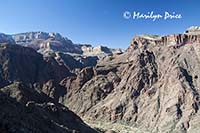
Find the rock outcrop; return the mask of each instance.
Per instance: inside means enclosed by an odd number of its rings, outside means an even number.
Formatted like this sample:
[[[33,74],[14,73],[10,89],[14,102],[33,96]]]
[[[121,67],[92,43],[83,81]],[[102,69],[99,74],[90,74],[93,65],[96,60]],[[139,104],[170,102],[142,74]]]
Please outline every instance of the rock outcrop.
[[[91,47],[93,46],[86,44],[75,44],[70,40],[67,38],[62,36],[58,33],[37,32],[26,32],[28,33],[23,33],[15,34],[11,36],[9,36],[15,43],[20,45],[29,47],[33,48],[42,54],[50,51],[51,52],[64,52],[70,54],[78,54],[86,56],[100,56],[98,57],[104,56],[110,54],[118,54],[122,53],[122,50],[120,49],[111,49],[104,46]],[[1,37],[0,39],[1,41]]]
[[[66,66],[59,64],[54,58],[48,57],[43,58],[43,56],[31,48],[24,47],[17,45],[1,44],[0,48],[0,102],[1,109],[0,122],[0,131],[4,133],[15,132],[25,132],[29,133],[36,132],[40,133],[44,132],[55,133],[53,132],[70,133],[80,132],[87,133],[96,133],[97,131],[91,128],[86,124],[82,120],[82,119],[75,114],[66,107],[59,103],[59,98],[66,95],[66,88],[58,84],[60,80],[66,77],[76,75],[69,72],[69,70]]]
[[[17,45],[1,44],[0,47],[0,81],[0,85],[1,87],[14,81],[22,81],[26,83],[34,83],[38,82],[43,83],[51,79],[58,81],[59,81],[68,76],[73,75],[73,74],[69,72],[68,68],[63,65],[59,65],[55,59],[53,58],[45,58],[44,60],[43,56],[31,48],[24,47]]]
[[[40,133],[44,132],[53,133],[57,132],[62,133],[76,133],[80,132],[87,133],[96,133],[97,131],[92,129],[88,126],[75,114],[67,108],[61,105],[62,104],[55,103],[46,96],[37,90],[37,91],[23,84],[23,83],[16,82],[4,88],[0,89],[0,107],[1,105],[0,112],[1,110],[0,119],[0,130],[2,133],[17,132],[23,132],[30,133],[35,132]]]
[[[193,27],[190,27],[184,32],[189,34],[191,33],[192,34],[199,34],[200,32],[200,27],[196,26],[191,26]]]
[[[96,66],[97,63],[99,59],[97,56],[86,56],[75,54],[77,55],[72,55],[64,53],[62,53],[58,52],[60,53],[55,53],[54,57],[60,65],[61,64],[62,64],[68,67],[70,69],[68,70],[74,71],[76,69],[83,69],[81,68]]]
[[[102,45],[95,47],[90,46],[92,45],[83,45],[81,48],[83,52],[83,55],[90,56],[97,56],[101,57],[107,55],[117,54],[121,54],[123,53],[122,49],[112,49],[105,46],[100,46]]]
[[[30,47],[34,49],[41,54],[46,57],[51,57],[55,58],[58,62],[66,66],[73,72],[77,69],[81,69],[85,67],[94,66],[96,65],[99,59],[108,55],[116,54],[120,54],[124,52],[120,49],[113,49],[103,46],[92,47],[91,45],[85,44],[75,44],[70,40],[67,38],[62,36],[58,33],[37,32],[28,32],[26,33],[22,33],[11,35],[13,36],[9,35],[2,34],[2,36],[0,36],[0,43],[6,43],[17,44],[23,46]]]
[[[14,44],[15,44],[15,40],[13,39],[11,35],[7,35],[3,33],[0,33],[0,43]]]
[[[76,45],[73,44],[72,41],[67,38],[63,37],[58,33],[54,33],[38,32],[26,32],[28,33],[24,33],[16,34],[12,36],[16,43],[17,44],[34,48],[35,50],[39,50],[41,53],[47,50],[49,51],[53,50],[51,51],[67,52],[78,53],[82,53],[81,49],[80,51],[80,46]]]
[[[200,43],[200,34],[191,34],[193,33],[187,34],[188,33],[184,34],[176,34],[164,36],[154,36],[146,35],[136,36],[131,42],[131,44],[127,50],[128,51],[133,49],[142,48],[145,50],[148,47],[160,46],[161,47],[171,47],[178,48],[186,44]]]
[[[184,33],[186,34],[178,34],[163,36],[144,35],[135,37],[124,54],[107,56],[101,59],[93,70],[95,74],[90,74],[89,78],[80,84],[81,79],[79,76],[66,79],[60,83],[71,91],[63,98],[63,103],[75,112],[85,119],[97,121],[119,123],[135,127],[144,132],[166,132],[196,132],[200,131],[199,124],[199,120],[200,115],[199,111],[200,77],[200,34]],[[85,75],[84,72],[80,72],[79,75]]]

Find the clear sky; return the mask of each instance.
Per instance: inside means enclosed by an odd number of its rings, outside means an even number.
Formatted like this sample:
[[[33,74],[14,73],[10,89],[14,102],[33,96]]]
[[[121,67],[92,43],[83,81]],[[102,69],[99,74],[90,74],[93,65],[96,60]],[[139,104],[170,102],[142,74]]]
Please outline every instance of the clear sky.
[[[195,25],[200,25],[200,0],[1,0],[0,9],[0,32],[9,34],[14,33],[18,33],[30,31],[36,31],[57,32],[67,37],[76,43],[88,43],[94,45],[104,45],[115,48],[119,47],[124,49],[128,47],[131,39],[138,34],[155,34],[164,35],[172,33],[181,33],[190,26]],[[166,11],[180,13],[183,17],[182,19],[166,20],[156,20],[156,21],[140,19],[124,19],[123,14],[125,11],[146,13],[153,11],[161,14]]]

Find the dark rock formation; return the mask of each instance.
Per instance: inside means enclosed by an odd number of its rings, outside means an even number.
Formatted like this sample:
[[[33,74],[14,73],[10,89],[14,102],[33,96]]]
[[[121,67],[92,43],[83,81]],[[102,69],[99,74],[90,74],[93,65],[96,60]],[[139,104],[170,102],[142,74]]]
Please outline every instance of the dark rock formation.
[[[52,98],[58,102],[59,102],[59,98],[64,96],[67,92],[66,88],[62,86],[57,82],[53,80],[49,80],[49,81],[43,84],[42,88],[42,92],[44,92],[48,97]]]
[[[2,88],[0,88],[1,92],[2,92],[8,96],[9,97],[11,97],[17,101],[25,105],[26,104],[30,101],[33,101],[37,103],[51,102],[55,101],[49,97],[44,93],[43,94],[41,90],[38,86],[30,84],[26,84],[21,82],[15,82],[11,84]]]
[[[41,103],[40,104],[33,101],[30,101],[26,103],[28,104],[23,104],[17,101],[16,99],[9,97],[0,91],[0,107],[1,105],[0,112],[1,112],[0,117],[0,130],[2,133],[19,132],[33,133],[32,132],[42,133],[46,132],[51,133],[59,132],[60,133],[73,133],[77,132],[90,133],[95,133],[96,131],[87,126],[82,120],[67,108],[61,105],[57,105],[51,102]],[[29,98],[30,95],[25,96]],[[15,88],[11,88],[15,90],[17,89]]]
[[[57,63],[55,59],[51,58],[49,58],[43,59],[43,56],[38,53],[34,50],[30,48],[23,47],[18,45],[11,45],[4,44],[0,45],[0,75],[1,83],[0,85],[3,86],[10,83],[14,81],[22,81],[27,83],[44,82],[45,82],[51,79],[58,81],[64,78],[65,77],[72,75],[66,67]]]

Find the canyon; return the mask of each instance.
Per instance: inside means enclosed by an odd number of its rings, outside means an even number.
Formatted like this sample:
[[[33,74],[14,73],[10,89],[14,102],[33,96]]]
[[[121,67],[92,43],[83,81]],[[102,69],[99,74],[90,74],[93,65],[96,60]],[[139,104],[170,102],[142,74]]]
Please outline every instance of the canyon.
[[[11,35],[1,34],[0,37],[0,95],[1,112],[3,112],[0,116],[0,130],[6,132],[78,132],[83,133],[94,132],[133,133],[131,132],[152,133],[195,133],[200,131],[200,126],[199,122],[200,116],[199,108],[200,104],[199,98],[200,90],[200,27],[190,27],[183,33],[163,36],[155,35],[138,35],[133,38],[128,48],[124,51],[120,49],[112,49],[102,46],[95,48],[90,45],[74,44],[73,42],[57,33],[33,32]],[[21,115],[15,115],[16,112]],[[40,121],[41,125],[36,122]]]

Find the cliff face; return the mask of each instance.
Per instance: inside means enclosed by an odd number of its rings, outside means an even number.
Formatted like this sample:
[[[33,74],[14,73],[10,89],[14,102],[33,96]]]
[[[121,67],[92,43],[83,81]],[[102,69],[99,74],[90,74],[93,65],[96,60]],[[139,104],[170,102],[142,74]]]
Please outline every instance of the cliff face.
[[[3,86],[6,84],[12,83],[14,81],[22,81],[28,83],[45,82],[51,79],[58,81],[62,79],[67,76],[73,75],[73,74],[69,72],[68,68],[64,67],[66,66],[60,65],[58,64],[55,59],[51,58],[46,58],[44,59],[42,55],[38,53],[34,50],[30,48],[23,47],[18,45],[11,45],[4,44],[0,45],[0,72],[1,86]]]
[[[115,54],[120,54],[124,52],[120,49],[112,49],[104,46],[100,46],[94,47],[90,45],[86,44],[75,44],[70,40],[68,38],[64,37],[58,33],[38,32],[25,32],[27,33],[22,33],[11,35],[0,34],[0,43],[18,44],[19,45],[32,48],[46,57],[51,57],[55,58],[57,62],[64,65],[70,69],[73,73],[78,67],[78,69],[83,68],[89,66],[96,66],[98,59],[108,55]]]
[[[13,39],[11,35],[7,35],[2,33],[0,33],[0,43],[6,43],[11,44],[15,44],[15,40]]]
[[[89,127],[75,114],[66,107],[62,106],[62,105],[55,102],[43,93],[38,90],[35,90],[34,88],[27,85],[19,82],[15,82],[15,83],[0,89],[0,107],[1,105],[0,112],[1,110],[0,119],[0,131],[4,133],[15,132],[23,132],[30,133],[35,132],[40,133],[44,132],[53,133],[57,132],[62,133],[68,133],[81,132],[94,133],[98,132]]]
[[[15,40],[16,44],[33,48],[36,50],[39,50],[41,53],[45,51],[52,51],[50,50],[57,52],[57,51],[62,52],[82,53],[82,52],[79,45],[74,45],[71,40],[62,36],[58,33],[54,33],[38,32],[26,32],[28,33],[24,33],[12,35],[12,38]]]
[[[92,47],[91,45],[85,44],[75,44],[70,40],[68,38],[64,37],[58,33],[49,32],[51,33],[45,32],[27,32],[25,33],[21,33],[12,35],[6,35],[4,34],[0,35],[0,43],[4,42],[8,42],[9,44],[11,41],[17,44],[24,46],[30,47],[34,49],[43,54],[44,54],[47,52],[63,52],[73,54],[78,54],[86,56],[104,56],[109,54],[118,53],[122,53],[122,50],[120,49],[111,49],[107,47],[103,46]]]
[[[59,97],[66,94],[66,89],[58,84],[60,80],[66,77],[74,75],[75,74],[70,73],[68,68],[63,65],[58,64],[54,58],[43,58],[43,56],[31,48],[24,47],[17,45],[1,44],[0,47],[0,104],[1,108],[0,121],[0,131],[4,133],[13,132],[23,132],[30,133],[35,132],[39,133],[44,132],[55,133],[53,132],[66,133],[82,132],[89,133],[96,133],[97,131],[91,128],[82,121],[81,118],[71,111],[66,107],[58,103]]]
[[[86,46],[82,46],[81,48],[83,52],[83,55],[90,56],[98,56],[100,57],[108,55],[117,54],[121,54],[123,53],[122,49],[113,49],[103,46],[92,47],[91,45],[84,45]]]
[[[131,42],[131,44],[127,50],[129,51],[130,50],[142,47],[146,48],[145,47],[150,44],[152,47],[153,45],[160,46],[167,46],[176,47],[174,48],[180,47],[186,44],[200,43],[200,34],[193,34],[189,33],[187,34],[176,34],[160,37],[162,36],[152,36],[148,35],[136,36]]]
[[[199,131],[199,120],[200,115],[199,110],[200,78],[200,35],[195,32],[195,34],[191,33],[170,35],[161,37],[157,36],[144,35],[135,37],[132,41],[131,44],[124,54],[119,55],[109,56],[102,58],[94,69],[90,69],[92,73],[89,77],[83,70],[79,74],[80,76],[68,78],[62,81],[61,84],[67,88],[68,92],[64,98],[60,101],[66,105],[85,119],[94,120],[105,122],[109,122],[122,123],[134,127],[138,127],[141,131],[160,132],[195,132]]]

